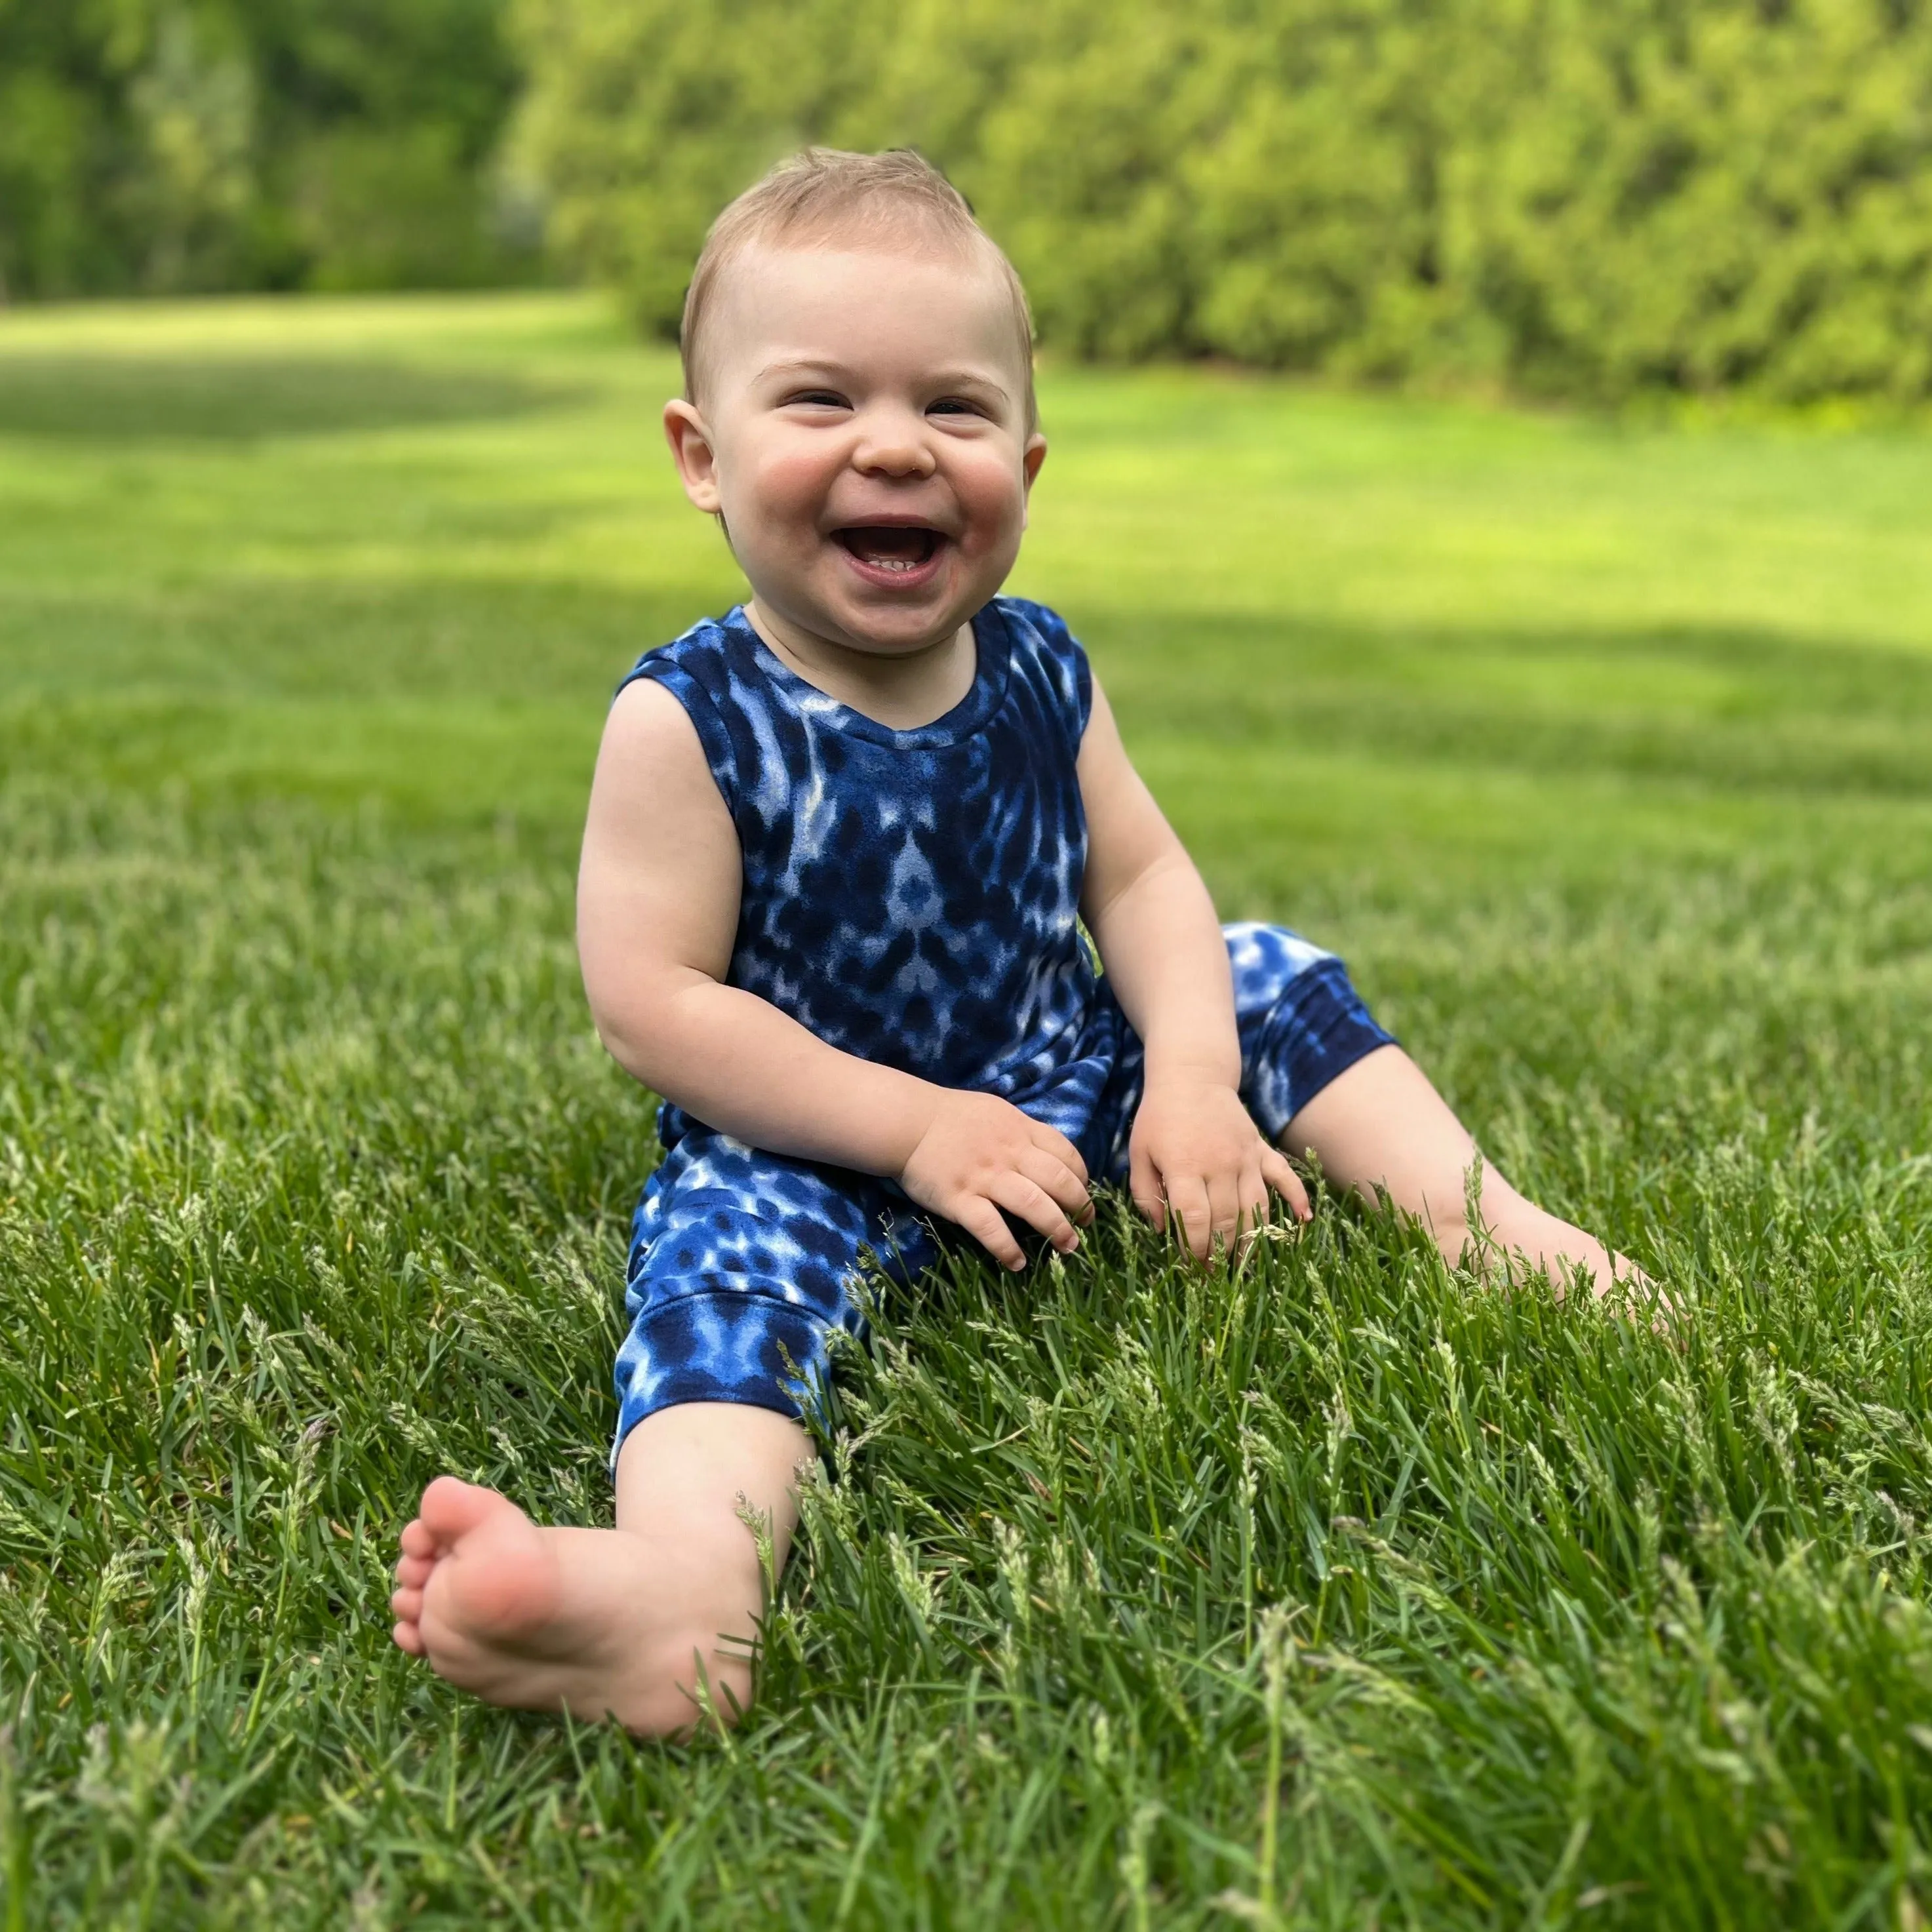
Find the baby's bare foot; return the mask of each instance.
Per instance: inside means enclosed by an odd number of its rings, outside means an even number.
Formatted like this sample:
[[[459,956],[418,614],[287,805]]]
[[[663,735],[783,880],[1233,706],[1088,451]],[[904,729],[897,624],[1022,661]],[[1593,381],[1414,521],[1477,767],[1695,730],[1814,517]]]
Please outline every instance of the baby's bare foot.
[[[760,1603],[758,1567],[750,1534],[735,1523],[744,1547],[705,1550],[615,1530],[541,1528],[500,1493],[446,1476],[429,1485],[417,1517],[404,1530],[394,1597],[394,1642],[453,1683],[500,1706],[568,1712],[585,1720],[612,1716],[633,1731],[658,1736],[689,1730],[704,1721],[700,1665],[712,1708],[727,1724],[749,1700],[748,1646]]]

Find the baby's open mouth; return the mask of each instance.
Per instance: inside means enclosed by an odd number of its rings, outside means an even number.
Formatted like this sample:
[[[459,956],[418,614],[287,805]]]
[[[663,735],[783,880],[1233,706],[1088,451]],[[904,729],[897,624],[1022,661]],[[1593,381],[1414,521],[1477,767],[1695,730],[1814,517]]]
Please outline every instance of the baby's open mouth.
[[[884,571],[914,571],[932,560],[944,540],[938,531],[917,526],[853,526],[835,531],[834,538],[860,562]]]

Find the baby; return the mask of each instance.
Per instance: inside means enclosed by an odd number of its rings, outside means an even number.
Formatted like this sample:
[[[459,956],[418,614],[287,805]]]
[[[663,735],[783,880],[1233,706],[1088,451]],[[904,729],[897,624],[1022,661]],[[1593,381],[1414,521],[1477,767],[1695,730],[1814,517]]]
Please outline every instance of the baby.
[[[1371,1016],[1336,956],[1280,928],[1220,925],[1199,874],[1132,766],[1083,650],[1053,611],[998,594],[1014,564],[1046,445],[1036,418],[1028,304],[1016,272],[952,188],[915,154],[808,152],[726,208],[697,263],[682,320],[685,395],[665,406],[664,428],[689,501],[719,520],[753,593],[748,602],[642,656],[610,709],[589,803],[578,896],[580,963],[598,1030],[617,1061],[661,1096],[663,1158],[637,1210],[618,1382],[615,1528],[540,1528],[502,1495],[446,1477],[432,1483],[400,1541],[394,1641],[450,1681],[498,1704],[613,1718],[644,1735],[733,1721],[747,1702],[764,1577],[748,1514],[765,1516],[781,1565],[796,1521],[796,1472],[812,1453],[803,1421],[836,1330],[859,1330],[854,1285],[868,1255],[905,1280],[962,1238],[1020,1270],[1023,1228],[1070,1252],[1092,1216],[1090,1185],[1125,1182],[1138,1210],[1204,1262],[1281,1210],[1305,1220],[1310,1208],[1286,1150],[1313,1157],[1330,1182],[1420,1216],[1450,1259],[1498,1250],[1558,1277],[1613,1279],[1606,1249],[1483,1172],[1481,1229],[1465,1220],[1474,1144],[1421,1072]]]

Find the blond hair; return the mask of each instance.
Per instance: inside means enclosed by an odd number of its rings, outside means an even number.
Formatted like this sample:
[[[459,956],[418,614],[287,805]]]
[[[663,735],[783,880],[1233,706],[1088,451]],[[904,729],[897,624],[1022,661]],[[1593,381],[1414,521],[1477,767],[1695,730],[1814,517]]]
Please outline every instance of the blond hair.
[[[724,269],[753,247],[796,248],[839,240],[869,248],[914,238],[983,259],[992,267],[1009,298],[1024,380],[1024,418],[1028,435],[1038,427],[1032,362],[1033,326],[1024,286],[1007,257],[978,223],[967,200],[940,171],[914,150],[901,148],[872,155],[813,146],[782,162],[723,209],[709,230],[686,296],[679,334],[686,400],[697,402],[704,329]]]

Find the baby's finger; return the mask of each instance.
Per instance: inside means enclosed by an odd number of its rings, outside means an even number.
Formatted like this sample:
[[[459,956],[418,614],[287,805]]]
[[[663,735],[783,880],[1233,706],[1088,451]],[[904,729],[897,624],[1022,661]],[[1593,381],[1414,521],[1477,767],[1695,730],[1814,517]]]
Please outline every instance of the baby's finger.
[[[1063,1252],[1072,1252],[1079,1246],[1079,1235],[1064,1211],[1042,1187],[1016,1170],[998,1178],[987,1190],[995,1204],[1018,1216]]]
[[[1257,1165],[1244,1172],[1240,1184],[1242,1208],[1242,1231],[1234,1252],[1237,1268],[1244,1267],[1256,1246],[1258,1237],[1270,1222],[1272,1200]]]
[[[1232,1253],[1242,1231],[1242,1216],[1238,1174],[1223,1174],[1214,1176],[1208,1184],[1213,1241]]]
[[[1288,1202],[1296,1220],[1305,1222],[1312,1218],[1312,1210],[1304,1184],[1285,1155],[1277,1148],[1267,1147],[1261,1154],[1261,1172],[1269,1187]]]
[[[1095,1210],[1084,1180],[1057,1158],[1044,1150],[1036,1148],[1027,1150],[1018,1163],[1020,1171],[1041,1186],[1076,1223],[1083,1225],[1092,1219]]]
[[[961,1203],[952,1218],[982,1245],[1004,1266],[1015,1271],[1024,1267],[1024,1253],[1005,1220],[990,1201],[975,1196]]]
[[[1180,1240],[1196,1260],[1205,1263],[1210,1255],[1214,1232],[1212,1210],[1207,1186],[1197,1176],[1178,1182],[1169,1178],[1166,1186],[1169,1219],[1178,1222]]]
[[[1136,1149],[1130,1150],[1129,1184],[1130,1195],[1138,1209],[1158,1232],[1165,1232],[1166,1225],[1166,1202],[1157,1172],[1150,1158]]]
[[[1088,1184],[1090,1178],[1083,1159],[1075,1144],[1064,1134],[1028,1117],[1034,1144],[1061,1162],[1077,1178],[1083,1190]]]
[[[1235,1184],[1243,1235],[1250,1234],[1270,1219],[1271,1198],[1261,1168],[1258,1145],[1254,1156],[1244,1162]]]

